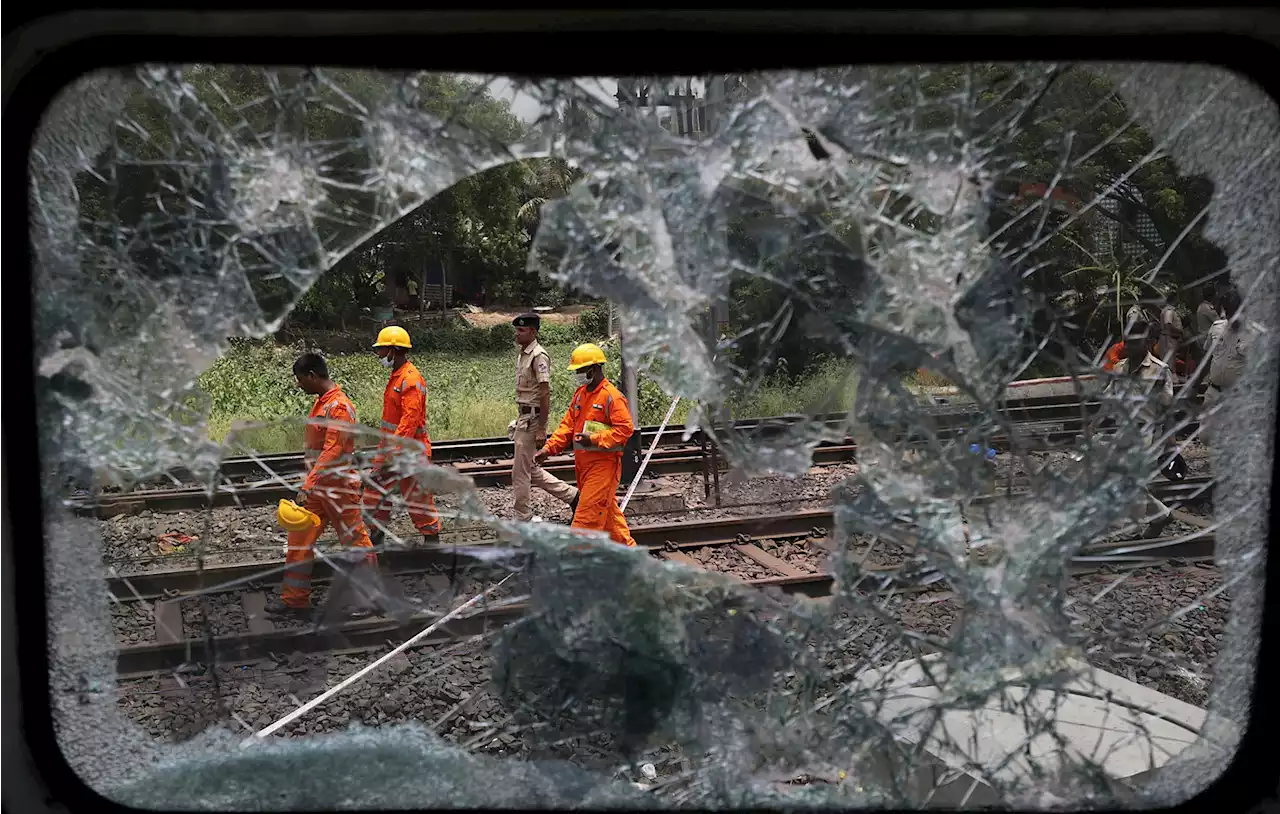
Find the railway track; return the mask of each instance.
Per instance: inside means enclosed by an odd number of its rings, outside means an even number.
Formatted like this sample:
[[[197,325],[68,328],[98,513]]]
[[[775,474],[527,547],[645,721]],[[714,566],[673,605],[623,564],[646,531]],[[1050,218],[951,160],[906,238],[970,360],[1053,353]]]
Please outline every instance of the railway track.
[[[1097,410],[1100,402],[1043,398],[1025,398],[1007,402],[1003,411],[1010,421],[1022,423],[1048,422],[1078,419]],[[513,456],[513,442],[505,437],[447,440],[432,443],[432,460],[437,464],[508,460]],[[220,473],[221,478],[257,478],[303,472],[304,464],[302,453],[276,454],[230,458],[221,462]],[[806,416],[778,416],[734,421],[732,427],[735,432],[758,434],[764,438],[777,434],[799,422],[815,420]],[[924,409],[933,419],[937,428],[944,430],[971,425],[983,415],[979,412],[942,405]],[[641,446],[646,447],[658,436],[660,446],[687,444],[683,437],[689,430],[683,425],[673,425],[661,430],[656,425],[640,428]],[[847,413],[830,413],[817,418],[833,428],[842,427],[847,420]],[[201,480],[189,472],[178,470],[170,473],[170,479],[189,482]],[[690,439],[696,442],[702,433],[693,429]]]
[[[188,569],[111,577],[108,588],[120,602],[149,602],[155,618],[156,641],[118,646],[117,667],[120,676],[129,677],[178,670],[201,672],[210,664],[237,664],[276,658],[281,654],[312,653],[380,647],[391,641],[407,639],[441,618],[442,614],[424,611],[402,619],[375,618],[341,625],[321,632],[309,627],[277,627],[261,610],[282,561],[214,567],[198,572]],[[830,511],[815,510],[775,516],[759,516],[636,527],[632,535],[652,556],[702,569],[695,553],[722,548],[751,563],[768,576],[739,580],[753,587],[779,591],[786,595],[820,598],[830,595],[835,581],[829,573],[811,573],[764,550],[759,541],[801,541],[816,553],[826,553],[825,540],[834,520]],[[1171,538],[1091,544],[1080,551],[1071,563],[1076,574],[1106,565],[1136,565],[1171,559],[1205,559],[1213,556],[1213,536],[1205,533],[1193,539]],[[183,639],[182,603],[192,599],[192,593],[238,592],[249,633]],[[462,573],[493,568],[449,546],[388,551],[380,555],[380,568],[390,576],[419,575],[446,591],[450,580],[443,574],[463,561]],[[475,635],[512,622],[529,610],[524,603],[495,601],[474,614],[452,620],[419,642],[423,646]],[[865,569],[876,590],[917,590],[918,585],[894,579],[910,558],[899,564]],[[332,568],[318,559],[313,577],[319,585],[333,578]]]
[[[103,518],[149,510],[159,512],[264,505],[295,495],[301,481],[301,456],[295,456],[298,464],[291,474],[273,471],[266,474],[267,458],[252,462],[265,477],[256,481],[235,481],[226,476],[216,486],[198,485],[105,494],[69,501],[75,513]],[[1077,403],[1070,408],[1063,405],[1021,407],[1022,415],[1036,415],[1037,419],[1013,422],[1013,435],[999,435],[985,439],[992,446],[1003,451],[1015,445],[1022,449],[1049,449],[1073,443],[1085,426],[1079,412],[1092,406]],[[684,427],[666,429],[658,442],[672,445],[658,447],[646,471],[653,476],[702,473],[705,478],[728,467],[723,457],[709,453],[709,443],[690,444],[683,438]],[[477,487],[507,486],[511,480],[511,459],[463,461],[445,465],[470,478]],[[842,443],[825,442],[813,451],[812,464],[819,467],[853,461],[856,447],[848,437]],[[543,468],[566,482],[576,482],[572,456],[559,456],[549,459]],[[960,418],[952,418],[947,425],[933,428],[933,436],[941,441],[962,437],[966,426]],[[787,420],[763,419],[755,423],[743,423],[746,432],[756,428],[763,439]],[[462,442],[471,449],[496,448],[499,442],[485,439],[475,442]],[[903,433],[902,440],[907,444],[928,442],[921,432]],[[1032,410],[1053,410],[1058,420],[1050,420]],[[237,459],[232,469],[248,471],[243,459]],[[274,456],[287,471],[289,456]],[[1074,417],[1063,417],[1069,408],[1076,411]],[[432,462],[443,463],[434,449]],[[836,424],[844,419],[828,417],[829,423]],[[656,429],[650,434],[648,444],[658,434]]]

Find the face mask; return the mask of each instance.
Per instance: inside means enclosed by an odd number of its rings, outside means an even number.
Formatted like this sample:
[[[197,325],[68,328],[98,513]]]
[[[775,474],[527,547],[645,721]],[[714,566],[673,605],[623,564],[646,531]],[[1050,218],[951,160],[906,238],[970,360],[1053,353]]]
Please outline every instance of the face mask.
[[[384,357],[379,357],[380,364],[385,368],[390,369],[394,367],[394,362],[391,356],[388,355]]]
[[[588,386],[590,383],[590,374],[585,372],[580,372],[576,374],[576,381],[579,386]]]

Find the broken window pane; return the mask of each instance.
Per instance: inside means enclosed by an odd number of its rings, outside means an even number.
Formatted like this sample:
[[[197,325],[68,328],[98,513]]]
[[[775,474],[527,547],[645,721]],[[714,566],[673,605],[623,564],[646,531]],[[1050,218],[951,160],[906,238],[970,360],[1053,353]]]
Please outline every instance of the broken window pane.
[[[863,68],[709,77],[532,80],[257,66],[144,66],[78,80],[53,103],[32,154],[41,448],[61,747],[87,783],[112,798],[148,808],[681,804],[681,806],[898,805],[1007,803],[1023,807],[1137,796],[1152,803],[1187,798],[1217,776],[1240,739],[1257,641],[1275,407],[1275,104],[1243,79],[1205,67],[1028,63]],[[303,424],[312,399],[293,392],[292,353],[262,350],[267,368],[242,366],[233,343],[277,333],[294,313],[346,329],[347,314],[370,312],[355,332],[364,361],[323,346],[341,383],[371,362],[365,336],[402,283],[419,310],[500,267],[474,287],[542,291],[537,274],[580,297],[610,298],[629,364],[640,370],[639,413],[649,425],[687,404],[682,430],[640,434],[657,464],[684,475],[677,509],[632,519],[635,549],[551,523],[513,521],[508,442],[416,439],[397,445],[368,408],[361,422]],[[293,497],[311,463],[296,452],[312,437],[341,439],[305,505],[362,515],[371,539],[332,517],[313,558],[298,558],[277,526],[275,501]],[[283,620],[264,614],[281,583],[305,572],[314,618]],[[251,420],[215,437],[210,416],[269,377]],[[474,364],[445,400],[428,380],[429,432],[487,375]],[[558,416],[574,391],[557,367],[551,411]]]

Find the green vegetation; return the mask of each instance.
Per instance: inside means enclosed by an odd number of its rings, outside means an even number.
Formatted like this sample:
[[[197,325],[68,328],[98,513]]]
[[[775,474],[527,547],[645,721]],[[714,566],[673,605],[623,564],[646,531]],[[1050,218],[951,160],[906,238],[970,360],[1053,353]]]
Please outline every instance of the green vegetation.
[[[341,258],[300,295],[286,274],[253,275],[253,295],[267,318],[285,317],[283,328],[360,334],[386,306],[438,310],[440,283],[454,287],[453,302],[519,305],[581,303],[583,293],[560,288],[528,261],[543,209],[581,182],[581,173],[560,157],[511,161],[459,179],[391,223],[383,221],[389,201],[371,200],[362,180],[382,171],[387,157],[366,129],[370,111],[394,109],[384,124],[411,121],[439,132],[439,142],[511,144],[527,135],[526,125],[471,77],[425,73],[407,77],[365,70],[191,66],[180,75],[140,83],[121,120],[130,122],[99,169],[77,178],[81,215],[108,261],[88,264],[105,269],[134,265],[145,275],[168,276],[147,224],[189,217],[235,220],[226,203],[234,187],[221,170],[192,182],[187,167],[209,164],[203,139],[185,139],[186,130],[232,134],[226,158],[247,166],[275,155],[252,134],[285,131],[314,145],[347,145],[324,159],[325,194],[313,217],[325,226],[315,245],[282,238],[278,248],[295,265],[314,266],[319,245]],[[1010,270],[1039,303],[1059,303],[1029,312],[1022,339],[1041,349],[1026,374],[1053,375],[1077,348],[1098,347],[1113,333],[1123,301],[1145,294],[1138,281],[1153,275],[1158,291],[1187,291],[1224,266],[1226,256],[1201,234],[1213,186],[1203,177],[1184,174],[1134,118],[1104,73],[1089,67],[976,64],[923,69],[918,66],[828,71],[833,86],[869,81],[887,90],[871,102],[887,124],[908,114],[923,133],[987,133],[978,140],[992,174],[986,230]],[[844,408],[850,393],[840,361],[861,329],[848,306],[867,295],[867,261],[880,248],[875,231],[839,207],[824,207],[763,181],[722,191],[727,263],[757,273],[732,275],[724,333],[738,337],[728,352],[741,370],[769,373],[764,386],[729,400],[737,417]],[[438,328],[415,335],[416,357],[428,381],[430,432],[437,439],[500,435],[512,413],[513,331],[504,324],[491,329]],[[243,342],[200,379],[212,403],[211,433],[222,439],[236,420],[273,421],[305,415],[309,401],[294,387],[288,363],[297,349]],[[370,426],[378,420],[384,372],[369,353],[333,357],[333,370]],[[547,325],[543,340],[555,356],[554,404],[562,408],[572,391],[563,363],[575,342],[606,334],[607,314],[595,307],[573,327]],[[882,202],[883,214],[928,234],[937,219],[910,193],[893,186]],[[644,423],[658,422],[670,402],[653,381],[644,379],[638,405]],[[265,451],[298,448],[297,422],[254,435],[254,445]],[[114,292],[112,331],[126,332],[149,311]],[[220,256],[233,229],[217,229],[201,256]],[[118,235],[133,234],[126,257],[118,256]],[[132,291],[102,278],[104,292]],[[1101,195],[1114,205],[1082,208]],[[1195,308],[1195,295],[1180,298],[1183,309]]]
[[[458,329],[434,332],[432,338],[414,336],[415,346],[422,348],[411,357],[428,382],[428,426],[432,440],[502,436],[514,416],[514,340],[507,325],[492,329]],[[296,420],[306,416],[313,399],[297,389],[291,370],[292,361],[302,349],[268,342],[239,342],[200,377],[200,387],[212,402],[208,433],[215,441],[224,441],[235,422],[280,422],[237,437],[237,445],[247,445],[263,453],[297,451],[301,446],[301,424]],[[799,380],[778,372],[751,396],[731,400],[731,414],[738,418],[780,415],[828,402],[833,410],[846,409],[854,393],[845,373],[836,363],[826,363]],[[372,353],[330,356],[331,374],[353,401],[362,425],[378,426],[387,374]],[[543,343],[552,357],[552,404],[557,420],[576,388],[565,366],[573,347],[580,341],[591,341],[567,326],[551,325],[543,329]],[[654,380],[642,377],[639,404],[642,425],[659,424],[671,402]],[[620,382],[619,348],[616,341],[602,343],[610,361],[605,370],[611,381]],[[671,422],[684,422],[691,405],[681,402]]]
[[[867,80],[888,90],[872,103],[887,123],[908,112],[926,132],[1002,133],[1000,144],[983,144],[995,174],[987,230],[1027,288],[1047,302],[1070,301],[1075,318],[1064,321],[1042,308],[1029,326],[1029,340],[1049,339],[1047,357],[1064,359],[1063,347],[1100,346],[1114,329],[1115,300],[1137,295],[1127,282],[1156,271],[1160,290],[1187,290],[1224,265],[1226,256],[1201,233],[1213,189],[1205,178],[1182,174],[1134,118],[1104,73],[1083,65],[1053,67],[1002,63],[825,71],[833,87]],[[454,286],[455,301],[559,305],[576,297],[530,269],[529,253],[544,205],[563,196],[581,179],[578,171],[559,158],[512,161],[460,179],[394,222],[348,221],[350,213],[370,211],[362,191],[330,185],[324,246],[345,246],[341,259],[299,297],[285,278],[271,274],[255,282],[255,296],[268,314],[286,314],[289,327],[345,328],[397,298],[403,308],[410,302],[410,282],[424,282],[418,302],[425,305],[437,280]],[[367,70],[190,66],[181,77],[185,119],[229,133],[268,133],[285,121],[314,144],[351,144],[325,160],[333,177],[361,177],[384,159],[363,135],[367,112],[390,105],[418,119],[510,144],[526,135],[526,126],[472,77],[426,73],[405,78]],[[857,301],[873,236],[836,210],[814,205],[797,208],[784,191],[760,181],[726,204],[728,249],[736,266],[759,268],[760,274],[735,276],[728,300],[731,333],[779,319],[776,331],[745,334],[732,351],[743,368],[767,369],[784,359],[796,375],[843,350],[813,333],[810,315],[826,313],[831,302]],[[109,188],[87,172],[78,190],[87,220],[111,226],[104,239],[150,214],[171,218],[197,198],[157,195],[157,190],[184,187],[154,166],[208,159],[179,138],[162,93],[140,87],[125,117],[138,125],[119,136],[125,153],[144,160]],[[884,200],[885,213],[928,233],[933,221],[910,195],[895,191]],[[1115,205],[1078,210],[1101,194]],[[248,157],[260,148],[246,136],[241,148]],[[1198,302],[1192,294],[1181,304],[1190,311]],[[852,323],[829,333],[855,334]],[[282,102],[299,103],[281,113]]]

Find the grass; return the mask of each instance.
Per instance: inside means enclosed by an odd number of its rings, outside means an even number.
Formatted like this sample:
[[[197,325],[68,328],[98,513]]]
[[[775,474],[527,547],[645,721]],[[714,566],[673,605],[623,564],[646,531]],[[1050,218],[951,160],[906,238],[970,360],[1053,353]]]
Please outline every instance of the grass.
[[[297,389],[290,367],[300,349],[265,343],[244,343],[221,358],[200,378],[200,387],[210,400],[209,436],[215,441],[226,442],[234,425],[244,422],[271,422],[234,434],[235,455],[250,448],[265,454],[299,450],[302,442],[301,418],[306,416],[314,400]],[[514,416],[514,346],[509,350],[450,352],[436,349],[411,356],[428,383],[428,428],[432,440],[505,436],[507,424]],[[731,400],[730,413],[737,419],[818,410],[845,410],[852,400],[852,384],[835,364],[820,368],[804,380],[791,382],[780,375],[749,396]],[[387,374],[372,353],[330,356],[331,375],[352,399],[361,423],[373,428],[380,422],[382,399]],[[565,366],[577,340],[543,342],[552,358],[552,412],[558,419],[576,387]],[[642,425],[660,424],[671,401],[652,379],[642,378],[639,409]],[[607,374],[615,383],[620,380],[617,346],[606,344]],[[685,421],[691,405],[681,402],[671,423]]]

